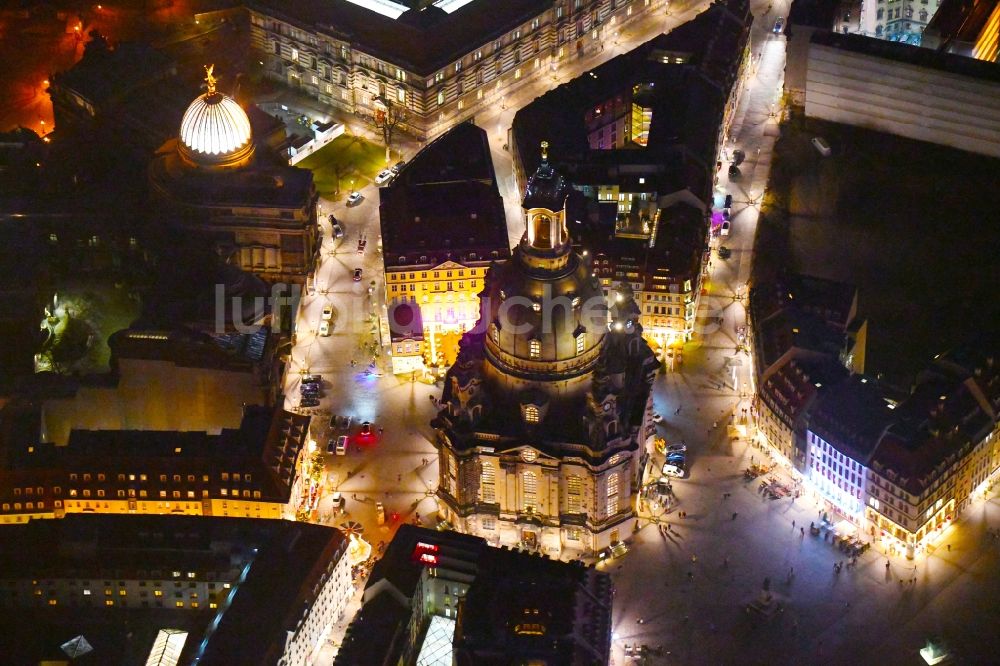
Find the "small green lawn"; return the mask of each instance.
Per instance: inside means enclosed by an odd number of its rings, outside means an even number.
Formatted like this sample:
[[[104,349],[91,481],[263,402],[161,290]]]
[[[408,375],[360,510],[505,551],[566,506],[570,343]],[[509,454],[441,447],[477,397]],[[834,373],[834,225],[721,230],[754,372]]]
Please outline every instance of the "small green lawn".
[[[385,150],[383,146],[371,142],[361,137],[345,134],[338,137],[315,153],[295,165],[313,171],[315,185],[320,195],[328,199],[336,199],[344,197],[350,191],[352,178],[356,188],[369,184],[377,173],[385,168]],[[393,152],[394,158],[399,159]]]

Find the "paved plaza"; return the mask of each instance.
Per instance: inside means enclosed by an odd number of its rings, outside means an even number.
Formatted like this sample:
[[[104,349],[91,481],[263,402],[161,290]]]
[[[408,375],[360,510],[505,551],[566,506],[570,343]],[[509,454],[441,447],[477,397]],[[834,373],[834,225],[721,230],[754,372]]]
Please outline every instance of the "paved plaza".
[[[715,240],[695,340],[684,348],[682,365],[656,375],[654,409],[665,418],[658,430],[670,443],[684,441],[690,449],[690,477],[672,482],[675,501],[670,508],[643,506],[640,530],[629,539],[629,553],[601,566],[612,574],[615,587],[613,663],[618,664],[920,664],[919,650],[931,636],[943,638],[961,663],[989,663],[998,646],[995,634],[982,629],[997,626],[998,543],[988,530],[1000,527],[1000,502],[995,496],[968,511],[931,553],[910,561],[871,549],[848,567],[849,557],[808,527],[820,520],[820,506],[809,492],[772,501],[758,492],[760,479],[747,481],[742,473],[750,464],[769,461],[768,454],[735,435],[749,406],[751,359],[737,344],[737,328],[746,324],[744,307],[759,208],[778,131],[778,98],[784,67],[784,38],[770,32],[776,16],[787,16],[788,2],[754,2],[755,24],[751,43],[755,68],[725,147],[726,159],[736,147],[747,154],[739,181],[730,183],[723,168],[717,192],[734,194],[732,234],[721,241],[733,252],[728,260],[719,259]],[[435,522],[437,466],[430,425],[441,386],[390,374],[385,356],[373,358],[378,336],[370,317],[383,293],[377,188],[362,187],[363,201],[354,207],[321,199],[324,257],[315,277],[315,293],[303,295],[286,383],[287,408],[296,408],[301,375],[316,372],[324,377],[324,398],[313,412],[313,436],[323,450],[338,433],[329,429],[330,415],[353,416],[347,455],[325,454],[327,488],[317,514],[331,526],[357,520],[370,544],[390,541],[395,527],[405,521]],[[525,88],[476,121],[488,132],[514,244],[524,229],[505,136],[515,111],[546,89],[608,59],[600,54],[562,68],[551,81]],[[621,34],[613,52],[623,52],[697,14],[707,3],[675,5],[670,14]],[[359,603],[356,599],[320,657],[326,663]],[[327,338],[317,333],[324,306],[333,306],[333,333]],[[772,600],[762,613],[746,608],[760,597],[766,583]],[[346,237],[335,240],[326,218],[332,212],[341,223]],[[374,439],[363,442],[356,436],[362,421],[373,423]],[[626,655],[626,647],[649,646],[645,660]],[[330,498],[335,490],[345,497],[344,513],[336,512]],[[384,504],[388,524],[376,524],[376,502]],[[351,278],[356,267],[364,269],[360,283]],[[774,476],[790,483],[779,469]],[[359,254],[358,240],[368,240]]]

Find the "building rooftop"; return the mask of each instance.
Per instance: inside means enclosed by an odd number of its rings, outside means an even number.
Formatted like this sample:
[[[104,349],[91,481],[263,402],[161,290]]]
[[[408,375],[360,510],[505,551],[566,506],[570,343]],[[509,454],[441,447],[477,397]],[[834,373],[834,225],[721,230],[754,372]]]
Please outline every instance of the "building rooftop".
[[[787,32],[793,30],[796,25],[828,30],[832,29],[841,4],[841,0],[794,0],[789,11]]]
[[[70,69],[52,75],[53,85],[67,89],[99,109],[109,104],[117,104],[136,89],[159,79],[165,78],[176,72],[176,66],[169,56],[145,43],[137,42],[123,42],[113,46],[99,37],[87,43],[83,57]],[[107,75],[113,70],[114,76]]]
[[[517,112],[512,123],[519,167],[524,174],[535,173],[541,158],[537,147],[543,139],[549,142],[552,164],[577,186],[614,182],[647,179],[642,191],[656,191],[663,194],[690,188],[702,200],[707,200],[716,158],[716,148],[726,100],[735,81],[752,18],[741,0],[713,3],[706,11],[667,34],[661,35],[548,92]],[[588,138],[592,130],[587,123],[597,107],[641,92],[643,105],[652,110],[645,146],[631,145],[618,149],[593,149]]]
[[[769,401],[788,427],[796,429],[799,421],[814,404],[816,397],[834,385],[844,380],[848,374],[847,370],[834,359],[828,356],[816,356],[808,354],[787,356],[785,362],[780,361],[771,373],[761,382],[759,390]]]
[[[893,416],[875,380],[863,375],[853,375],[846,380],[825,389],[817,400],[810,417],[809,429],[839,451],[857,461],[867,465],[881,438],[893,420]]]
[[[460,608],[454,643],[456,666],[471,666],[479,664],[509,664],[513,660],[539,660],[545,663],[595,665],[607,663],[611,639],[611,586],[609,576],[577,563],[566,563],[523,552],[491,548]]]
[[[435,266],[450,260],[462,263],[510,258],[506,216],[498,187],[485,131],[470,123],[462,123],[427,145],[406,165],[392,185],[380,189],[380,213],[384,261],[387,268],[422,265]]]
[[[348,42],[363,52],[422,76],[428,76],[480,46],[488,43],[523,25],[554,4],[552,0],[505,0],[499,3],[488,0],[474,0],[449,13],[437,7],[420,7],[402,13],[395,19],[346,0],[299,0],[289,3],[278,0],[250,0],[247,4],[250,9],[290,23],[305,30],[314,31]]]
[[[0,501],[20,502],[21,498],[14,499],[12,479],[17,479],[30,486],[37,479],[45,491],[40,499],[48,504],[69,497],[55,495],[53,486],[78,489],[101,489],[109,497],[118,497],[115,491],[142,488],[153,502],[160,498],[159,491],[183,491],[184,500],[195,496],[201,501],[203,489],[211,497],[218,497],[222,488],[228,490],[234,485],[259,492],[258,501],[288,502],[295,473],[295,462],[306,439],[310,417],[259,406],[248,406],[239,429],[224,429],[217,434],[202,432],[168,432],[129,430],[71,430],[66,446],[40,441],[40,411],[9,404],[0,415]],[[222,472],[246,475],[246,483],[229,484],[220,482]],[[84,481],[70,481],[72,475],[84,474]],[[180,476],[180,483],[172,478],[175,474]],[[137,482],[136,475],[148,477]]]
[[[201,664],[276,664],[284,651],[287,632],[294,631],[305,606],[313,602],[318,574],[335,564],[346,550],[347,540],[336,529],[298,522],[180,516],[70,515],[60,520],[32,521],[24,525],[5,525],[6,538],[0,541],[0,569],[7,580],[87,581],[105,579],[146,580],[171,579],[172,570],[195,574],[194,578],[232,585],[231,603],[214,610],[179,609],[130,607],[76,606],[63,600],[59,606],[27,606],[0,616],[0,650],[8,663],[40,663],[48,659],[67,660],[59,646],[81,634],[94,650],[73,664],[145,664],[159,629],[183,629],[189,634],[176,663],[192,663],[206,637]]]
[[[1000,69],[994,63],[906,44],[854,34],[844,34],[825,31],[815,31],[810,39],[811,43],[873,57],[905,63],[946,73],[964,76],[985,82],[1000,83]]]
[[[432,570],[435,578],[460,581],[470,587],[460,603],[453,646],[456,664],[510,664],[513,657],[548,659],[547,664],[606,664],[610,645],[611,587],[608,575],[576,563],[565,563],[532,554],[488,546],[483,538],[446,531],[432,530],[405,524],[400,527],[383,556],[374,567],[365,588],[363,606],[351,624],[335,663],[350,666],[364,666],[395,662],[406,649],[408,640],[423,641],[421,655],[433,649],[439,654],[447,654],[448,627],[437,626],[433,615],[427,627],[419,627],[420,636],[409,637],[406,631],[423,575]],[[525,617],[526,607],[532,610],[530,617]]]

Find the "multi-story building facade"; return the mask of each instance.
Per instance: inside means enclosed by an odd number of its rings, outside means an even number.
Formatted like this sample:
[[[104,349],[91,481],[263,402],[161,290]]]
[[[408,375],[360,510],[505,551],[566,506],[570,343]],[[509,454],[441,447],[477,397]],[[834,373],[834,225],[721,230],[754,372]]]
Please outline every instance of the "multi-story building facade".
[[[61,521],[36,521],[10,528],[0,547],[0,608],[4,608],[0,649],[10,663],[41,663],[59,651],[60,643],[76,633],[77,638],[63,646],[67,653],[85,654],[99,664],[141,660],[159,663],[165,653],[178,663],[287,665],[302,666],[311,662],[333,623],[340,619],[353,590],[346,538],[339,531],[326,527],[286,521],[238,521],[180,516],[73,516]],[[108,626],[124,627],[120,639],[109,640]]]
[[[754,398],[751,408],[756,426],[755,435],[768,445],[781,463],[801,473],[807,473],[809,446],[804,433],[811,406],[824,391],[844,379],[849,372],[864,372],[866,323],[857,318],[857,289],[851,285],[799,274],[791,274],[755,284],[749,295],[748,322],[748,342],[753,359]]]
[[[570,177],[577,191],[571,199],[570,232],[577,247],[588,252],[606,294],[619,282],[629,282],[639,306],[644,334],[650,342],[663,346],[689,340],[693,334],[708,236],[707,220],[719,155],[736,107],[750,61],[748,32],[753,19],[745,2],[716,2],[693,20],[557,88],[518,111],[513,121],[511,145],[515,156],[515,175],[522,186],[538,164],[536,146],[543,139],[549,142],[553,163]]]
[[[966,355],[973,362],[972,369],[935,364],[910,396],[893,410],[894,422],[880,442],[872,459],[866,515],[874,535],[883,538],[911,557],[940,535],[990,479],[996,477],[998,470],[995,464],[998,441],[998,417],[992,406],[997,391],[998,371],[991,355]]]
[[[506,219],[485,131],[470,123],[462,123],[426,146],[406,166],[393,184],[380,190],[380,216],[385,272],[386,326],[389,330],[394,373],[422,372],[427,367],[441,368],[455,362],[460,336],[474,326],[479,316],[479,293],[483,287],[485,274],[492,263],[506,261],[510,256]]]
[[[148,514],[171,514],[278,519],[284,517],[293,491],[300,456],[307,438],[309,417],[262,407],[248,407],[239,430],[223,429],[218,435],[202,432],[108,431],[73,430],[64,446],[39,441],[39,411],[9,404],[2,413],[2,437],[5,465],[0,471],[0,522],[16,524],[39,518],[60,518],[73,513]]]
[[[406,129],[421,139],[431,137],[493,105],[524,84],[550,76],[565,61],[598,51],[628,23],[663,9],[663,0],[523,0],[450,2],[410,1],[373,3],[338,0],[322,5],[291,5],[270,0],[253,0],[249,5],[252,44],[266,76],[282,82],[340,110],[370,117],[390,104],[407,108]]]
[[[440,462],[439,503],[441,516],[458,530],[486,537],[495,543],[518,544],[547,553],[592,552],[624,540],[635,521],[634,498],[639,489],[651,427],[651,385],[656,361],[642,337],[638,309],[627,287],[614,298],[609,323],[607,302],[590,266],[582,256],[573,251],[565,217],[569,186],[543,156],[543,160],[523,197],[526,230],[511,260],[489,271],[483,295],[480,324],[462,338],[460,356],[446,378],[439,416],[433,422]]]
[[[846,517],[860,527],[864,520],[872,455],[892,421],[891,409],[872,378],[857,374],[826,389],[811,412],[806,437],[808,448],[808,460],[807,475],[812,485],[825,500],[827,511]]]

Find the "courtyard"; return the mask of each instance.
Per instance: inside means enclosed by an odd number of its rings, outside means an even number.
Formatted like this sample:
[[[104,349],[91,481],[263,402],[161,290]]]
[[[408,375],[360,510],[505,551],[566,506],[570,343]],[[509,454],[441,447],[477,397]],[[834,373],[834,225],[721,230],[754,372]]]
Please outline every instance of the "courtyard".
[[[315,187],[322,198],[330,200],[336,200],[345,197],[349,191],[370,184],[379,171],[386,168],[384,147],[359,136],[344,134],[295,165],[313,172]],[[393,152],[393,159],[398,159],[398,155]]]

